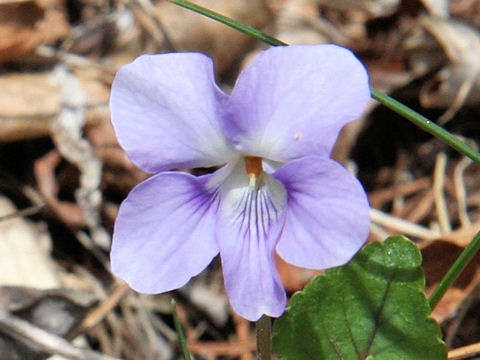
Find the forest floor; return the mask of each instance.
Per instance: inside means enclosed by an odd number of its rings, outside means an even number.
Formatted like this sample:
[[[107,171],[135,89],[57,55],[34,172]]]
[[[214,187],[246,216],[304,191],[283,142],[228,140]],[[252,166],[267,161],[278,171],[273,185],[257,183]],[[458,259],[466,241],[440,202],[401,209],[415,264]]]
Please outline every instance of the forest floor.
[[[121,202],[135,185],[149,176],[131,163],[117,142],[111,123],[108,102],[112,80],[118,68],[142,54],[194,50],[213,57],[219,85],[227,89],[232,86],[238,73],[253,56],[267,46],[217,22],[164,1],[132,0],[3,0],[0,4],[0,310],[0,359],[100,359],[115,358],[133,360],[179,359],[181,355],[172,318],[171,298],[175,299],[190,351],[198,359],[255,359],[255,327],[232,311],[225,296],[219,259],[180,290],[156,296],[137,294],[109,271],[109,251],[113,226]],[[388,94],[446,128],[475,149],[480,138],[480,1],[470,0],[204,0],[197,3],[258,29],[288,43],[335,43],[352,49],[369,70],[371,86]],[[456,258],[480,229],[480,166],[373,100],[362,118],[345,127],[332,156],[355,172],[367,191],[372,209],[372,223],[369,241],[381,241],[391,235],[404,234],[422,250],[428,295]],[[447,345],[452,349],[480,342],[480,264],[477,256],[432,313],[442,327]],[[302,288],[316,273],[278,261],[281,276],[289,295]],[[478,358],[473,350],[470,359]]]

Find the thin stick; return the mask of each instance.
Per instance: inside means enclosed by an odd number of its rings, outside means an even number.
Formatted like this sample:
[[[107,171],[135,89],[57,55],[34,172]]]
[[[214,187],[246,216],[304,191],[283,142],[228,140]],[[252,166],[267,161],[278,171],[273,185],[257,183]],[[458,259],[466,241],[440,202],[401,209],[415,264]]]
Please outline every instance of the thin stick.
[[[452,231],[444,192],[445,179],[445,175],[447,162],[447,156],[443,151],[437,154],[435,166],[434,175],[433,187],[435,203],[436,211],[442,233],[443,234],[449,233]]]
[[[24,217],[34,215],[40,212],[46,205],[44,204],[40,204],[38,205],[34,205],[24,209],[16,211],[16,212],[9,214],[0,216],[0,221],[4,221],[12,219],[18,217]]]
[[[12,315],[6,310],[0,309],[0,329],[17,340],[23,341],[29,344],[33,344],[45,352],[52,354],[57,354],[73,360],[119,360],[119,359],[93,351],[93,350],[79,348],[74,346],[64,339],[35,326],[24,320]]]
[[[418,237],[423,239],[432,240],[437,238],[442,235],[438,232],[434,231],[430,229],[412,222],[399,218],[393,216],[385,213],[377,209],[371,208],[370,211],[370,215],[373,222],[379,225],[393,229],[397,231],[406,235],[411,236]]]
[[[78,326],[71,330],[68,337],[73,338],[100,323],[118,304],[127,294],[130,290],[128,284],[119,281],[115,286],[106,299],[97,306],[88,312],[88,313]]]
[[[476,343],[470,345],[455,349],[448,352],[448,360],[457,360],[469,358],[475,355],[480,354],[480,343]]]
[[[471,226],[471,222],[468,215],[467,206],[467,191],[464,178],[464,173],[467,167],[472,164],[472,160],[466,157],[465,157],[455,165],[453,180],[457,199],[457,205],[459,214],[459,218],[462,227],[466,227]]]
[[[257,340],[257,360],[272,360],[272,344],[271,323],[271,319],[268,315],[264,315],[256,322]]]

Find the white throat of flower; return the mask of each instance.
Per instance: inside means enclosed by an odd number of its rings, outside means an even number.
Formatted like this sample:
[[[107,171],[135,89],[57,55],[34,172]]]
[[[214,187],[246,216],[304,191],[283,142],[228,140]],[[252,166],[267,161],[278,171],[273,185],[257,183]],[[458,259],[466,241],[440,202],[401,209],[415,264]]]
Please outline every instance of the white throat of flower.
[[[264,237],[268,233],[272,223],[281,217],[287,201],[287,193],[283,184],[263,170],[262,158],[250,156],[236,158],[221,169],[212,178],[207,185],[208,189],[215,192],[220,201],[220,208],[221,214],[230,220],[244,235]]]

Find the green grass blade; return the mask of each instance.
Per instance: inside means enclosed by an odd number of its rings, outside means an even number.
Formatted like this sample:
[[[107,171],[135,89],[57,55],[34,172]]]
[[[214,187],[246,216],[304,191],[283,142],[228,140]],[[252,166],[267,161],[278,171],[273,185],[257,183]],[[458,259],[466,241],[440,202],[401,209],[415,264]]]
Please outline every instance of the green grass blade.
[[[373,88],[371,88],[372,97],[393,111],[409,120],[422,129],[427,132],[438,138],[456,150],[480,164],[480,153],[477,152],[463,142],[457,139],[456,137],[446,130],[420,114],[411,109],[389,96],[384,94]]]
[[[187,360],[191,360],[191,356],[188,350],[186,343],[186,341],[181,325],[176,309],[176,302],[173,298],[171,302],[172,306],[172,312],[174,323],[175,328],[178,336],[179,342],[180,347],[182,351],[184,359]]]

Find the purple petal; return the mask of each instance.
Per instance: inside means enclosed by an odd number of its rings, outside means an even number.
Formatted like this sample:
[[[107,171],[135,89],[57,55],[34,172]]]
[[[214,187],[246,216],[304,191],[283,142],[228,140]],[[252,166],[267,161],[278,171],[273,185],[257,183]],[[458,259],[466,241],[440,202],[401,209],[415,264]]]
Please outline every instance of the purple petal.
[[[249,179],[245,169],[244,159],[239,159],[238,163],[216,175],[212,182],[217,188],[220,200],[218,239],[226,289],[231,304],[236,313],[249,320],[254,321],[260,318],[264,314],[277,317],[283,313],[286,303],[286,294],[278,274],[273,257],[274,248],[279,236],[283,223],[283,211],[286,201],[286,193],[283,185],[265,173],[258,188],[252,188],[249,184]]]
[[[273,258],[273,250],[279,229],[269,233],[270,239],[260,236],[243,236],[237,231],[224,226],[219,233],[221,240],[221,257],[226,289],[231,304],[235,312],[247,320],[256,321],[264,314],[273,317],[280,317],[286,308],[286,295]]]
[[[329,154],[342,127],[347,123],[359,117],[370,99],[368,76],[364,67],[350,51],[339,46],[322,44],[323,45],[296,45],[271,48],[260,53],[250,66],[241,73],[236,83],[228,103],[230,118],[225,131],[240,152],[278,161],[287,161],[303,156],[318,154]]]
[[[110,104],[113,124],[120,143],[134,163],[146,171],[154,173],[175,168],[207,167],[222,164],[232,157],[234,151],[222,132],[221,108],[227,96],[215,85],[212,60],[204,55],[195,53],[173,53],[157,55],[142,55],[133,62],[122,67],[118,72],[113,83]]]
[[[276,248],[277,253],[286,261],[297,266],[314,269],[323,269],[344,264],[357,252],[367,239],[370,223],[368,202],[365,192],[357,179],[338,163],[328,158],[316,156],[295,160],[285,165],[273,175],[286,186],[288,194],[285,227]]]
[[[181,287],[192,277],[202,271],[219,251],[215,238],[215,213],[212,209],[213,199],[204,191],[204,177],[198,178],[186,173],[174,173],[166,172],[154,176],[136,186],[122,204],[115,224],[111,254],[111,264],[113,273],[128,282],[133,289],[145,293],[160,293]]]

